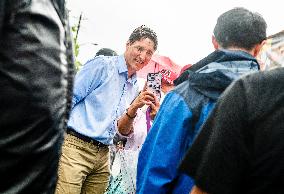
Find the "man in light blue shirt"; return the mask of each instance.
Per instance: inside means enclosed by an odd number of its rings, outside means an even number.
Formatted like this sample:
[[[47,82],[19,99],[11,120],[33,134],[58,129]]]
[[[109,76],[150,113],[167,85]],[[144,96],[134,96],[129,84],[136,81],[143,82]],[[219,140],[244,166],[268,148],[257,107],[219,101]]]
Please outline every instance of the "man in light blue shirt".
[[[56,193],[70,193],[74,194],[87,193],[104,193],[109,180],[109,152],[108,145],[111,145],[115,134],[117,132],[124,136],[129,136],[132,132],[130,125],[136,115],[137,109],[145,105],[152,105],[151,101],[155,100],[153,96],[150,92],[144,91],[139,94],[136,76],[136,72],[147,65],[156,49],[158,44],[156,34],[148,27],[142,25],[134,30],[127,41],[126,48],[124,55],[108,57],[104,56],[99,56],[88,61],[76,75],[75,80],[70,118],[68,124],[67,134],[62,149],[62,154],[58,171],[59,178],[57,186]],[[121,121],[117,120],[122,117]]]

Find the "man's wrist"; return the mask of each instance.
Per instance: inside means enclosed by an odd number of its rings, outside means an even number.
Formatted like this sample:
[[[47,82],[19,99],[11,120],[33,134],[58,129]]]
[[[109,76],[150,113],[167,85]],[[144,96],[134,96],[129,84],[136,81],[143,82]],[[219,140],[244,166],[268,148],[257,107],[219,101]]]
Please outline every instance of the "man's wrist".
[[[133,116],[133,112],[129,111],[129,108],[126,109],[126,114],[125,112],[126,116],[130,119],[134,119],[137,115],[137,113],[136,111],[134,115]]]
[[[128,136],[133,132],[132,128],[131,130],[129,130],[126,134],[124,130],[123,132],[121,131],[118,132],[123,136]]]

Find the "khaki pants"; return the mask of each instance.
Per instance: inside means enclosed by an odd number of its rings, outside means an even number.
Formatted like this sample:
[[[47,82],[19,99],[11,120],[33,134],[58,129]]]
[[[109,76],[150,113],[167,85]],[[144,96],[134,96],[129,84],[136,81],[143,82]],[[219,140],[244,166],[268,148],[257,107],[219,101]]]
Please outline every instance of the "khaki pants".
[[[103,194],[105,191],[108,185],[110,173],[109,166],[109,148],[107,147],[102,148],[92,144],[84,141],[74,136],[67,134],[62,148],[62,153],[59,164],[58,177],[58,181],[56,189],[56,194],[90,194],[88,193],[97,194]]]

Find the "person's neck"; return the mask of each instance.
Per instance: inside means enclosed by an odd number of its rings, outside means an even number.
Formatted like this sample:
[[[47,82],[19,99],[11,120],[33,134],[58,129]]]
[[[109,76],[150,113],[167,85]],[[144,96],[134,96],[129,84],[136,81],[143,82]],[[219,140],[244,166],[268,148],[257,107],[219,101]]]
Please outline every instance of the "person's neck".
[[[135,73],[136,72],[129,69],[128,70],[128,78],[131,78]]]
[[[226,49],[226,50],[239,51],[241,51],[246,52],[253,56],[254,56],[254,52],[255,54],[254,49],[248,50],[243,48],[235,47],[229,47],[227,48]]]

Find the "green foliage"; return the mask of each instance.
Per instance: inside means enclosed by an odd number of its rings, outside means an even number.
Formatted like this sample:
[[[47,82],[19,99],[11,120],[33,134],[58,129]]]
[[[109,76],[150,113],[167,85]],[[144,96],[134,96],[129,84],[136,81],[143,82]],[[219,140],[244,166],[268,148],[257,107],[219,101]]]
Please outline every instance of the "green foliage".
[[[74,53],[76,58],[77,58],[79,54],[79,50],[80,48],[78,42],[77,44],[77,40],[76,43],[74,39]]]
[[[75,59],[75,68],[77,72],[80,68],[81,68],[82,64],[78,59],[79,51],[80,51],[80,47],[78,43],[76,35],[78,36],[78,28],[78,24],[75,25],[71,27],[71,31],[73,36],[73,44]]]
[[[77,29],[77,26],[72,26],[71,29],[72,32],[75,33],[76,33]]]
[[[82,67],[82,63],[80,61],[76,60],[75,61],[75,70],[77,71]]]

